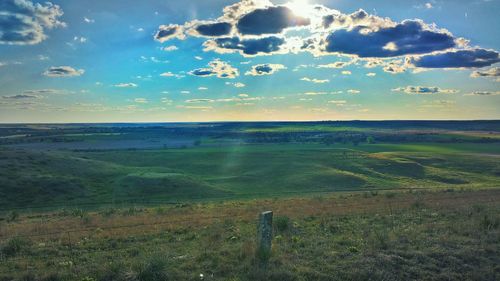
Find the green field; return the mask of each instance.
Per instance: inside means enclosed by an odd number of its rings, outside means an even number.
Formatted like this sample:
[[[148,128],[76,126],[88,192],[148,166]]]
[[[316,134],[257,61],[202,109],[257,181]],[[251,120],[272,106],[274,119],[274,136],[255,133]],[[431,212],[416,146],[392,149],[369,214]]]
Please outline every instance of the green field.
[[[500,280],[500,262],[500,121],[401,121],[371,122],[344,122],[282,123],[234,123],[5,125],[0,128],[0,281],[141,281],[194,280],[261,281],[363,280]],[[274,211],[273,248],[265,256],[256,250],[256,219],[261,211]]]
[[[88,151],[84,152],[66,151],[43,151],[4,149],[0,150],[0,183],[3,195],[0,202],[4,207],[54,203],[89,202],[139,200],[200,200],[230,198],[278,197],[299,193],[410,188],[489,188],[499,186],[500,164],[500,147],[496,144],[455,144],[409,143],[405,144],[363,144],[359,145],[283,144],[246,145],[213,147],[197,147],[181,149],[125,150]]]

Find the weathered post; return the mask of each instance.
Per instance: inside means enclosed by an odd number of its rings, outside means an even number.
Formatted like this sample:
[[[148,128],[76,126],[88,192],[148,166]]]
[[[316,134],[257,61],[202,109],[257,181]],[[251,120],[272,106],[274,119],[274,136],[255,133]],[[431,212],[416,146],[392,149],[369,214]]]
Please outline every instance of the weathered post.
[[[272,225],[273,211],[268,211],[260,213],[259,218],[258,231],[257,244],[257,256],[261,262],[265,265],[269,259],[271,253],[272,239],[273,236],[272,231]]]

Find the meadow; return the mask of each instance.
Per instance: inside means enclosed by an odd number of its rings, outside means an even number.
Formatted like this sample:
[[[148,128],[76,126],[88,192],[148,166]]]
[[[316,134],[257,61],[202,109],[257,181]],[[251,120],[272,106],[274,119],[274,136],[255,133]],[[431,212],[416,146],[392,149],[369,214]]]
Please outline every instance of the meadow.
[[[85,281],[130,280],[146,281],[151,280],[498,280],[500,276],[500,216],[500,121],[412,121],[366,122],[338,122],[286,123],[281,122],[251,123],[107,124],[13,124],[0,126],[0,280],[80,280]],[[259,256],[255,255],[256,219],[260,211],[271,210],[275,212],[273,249],[268,266],[262,268]]]

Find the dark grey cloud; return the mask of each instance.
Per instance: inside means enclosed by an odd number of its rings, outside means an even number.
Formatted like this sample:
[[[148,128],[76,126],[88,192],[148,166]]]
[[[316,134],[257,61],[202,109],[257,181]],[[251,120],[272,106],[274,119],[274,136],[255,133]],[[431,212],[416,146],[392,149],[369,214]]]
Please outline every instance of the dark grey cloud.
[[[231,23],[225,22],[217,22],[219,23],[214,23],[202,24],[198,25],[195,29],[200,35],[207,36],[214,36],[212,37],[224,36],[230,34],[232,27]]]
[[[471,49],[467,50],[459,50],[436,54],[426,55],[413,59],[412,64],[417,67],[428,68],[476,68],[490,66],[500,61],[499,53],[493,50],[479,49]]]
[[[77,70],[72,67],[68,66],[60,66],[56,67],[51,67],[42,74],[49,77],[70,77],[79,76],[83,75],[85,71],[82,69]]]
[[[411,54],[423,54],[455,47],[455,38],[449,33],[438,31],[428,30],[422,21],[414,20],[408,20],[391,27],[381,28],[375,31],[365,31],[366,27],[362,26],[358,26],[352,29],[345,29],[336,31],[327,36],[326,41],[325,51],[329,53],[336,53],[356,55],[360,57],[392,57]]]
[[[221,53],[232,51],[236,50],[241,52],[246,55],[256,55],[262,53],[267,54],[279,51],[281,47],[285,42],[283,38],[272,36],[256,39],[240,39],[239,37],[223,38],[217,38],[206,42],[205,45],[208,50],[214,50]]]
[[[306,18],[300,17],[295,15],[290,8],[282,6],[278,6],[274,7],[270,7],[262,9],[256,9],[248,13],[239,19],[236,25],[239,32],[244,35],[278,34],[287,28],[301,26],[306,26],[310,24],[310,20]]]
[[[15,100],[26,99],[36,99],[41,97],[36,95],[22,94],[17,94],[19,95],[6,96],[2,96],[3,99]]]
[[[217,59],[208,63],[208,67],[196,69],[189,72],[190,75],[204,77],[215,76],[221,78],[233,79],[239,76],[239,70],[233,67],[226,62]]]
[[[19,45],[30,45],[39,43],[46,39],[45,30],[65,26],[65,24],[58,19],[64,14],[60,7],[49,2],[42,4],[38,3],[36,4],[27,0],[0,0],[0,44]]]
[[[270,75],[271,75],[278,71],[286,68],[284,65],[280,64],[261,64],[257,65],[253,65],[251,70],[246,72],[245,75],[259,76]]]
[[[173,24],[169,24],[171,25],[161,25],[158,30],[154,37],[157,41],[162,42],[162,43],[171,39],[176,38],[182,39],[184,38],[183,29],[181,26]]]

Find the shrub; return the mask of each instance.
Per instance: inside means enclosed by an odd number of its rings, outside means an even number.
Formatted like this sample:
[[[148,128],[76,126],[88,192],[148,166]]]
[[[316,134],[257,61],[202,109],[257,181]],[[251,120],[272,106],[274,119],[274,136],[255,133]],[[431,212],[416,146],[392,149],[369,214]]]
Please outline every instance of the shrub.
[[[7,218],[7,222],[12,222],[16,221],[19,217],[19,215],[16,211],[12,211],[8,213]]]
[[[275,226],[278,232],[283,232],[289,229],[290,228],[291,220],[286,216],[277,216],[275,220]]]
[[[1,251],[2,255],[6,256],[7,257],[11,257],[16,255],[28,249],[31,244],[31,242],[30,241],[23,238],[17,237],[16,237],[9,240],[2,246]]]
[[[144,263],[140,265],[136,273],[136,281],[165,281],[170,280],[169,276],[167,272],[167,261],[165,257],[159,256],[154,256]]]

